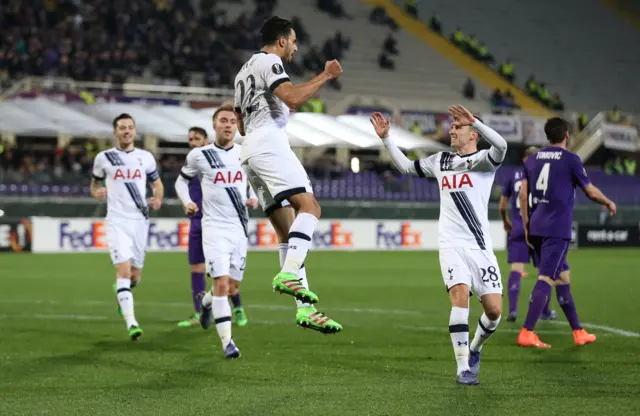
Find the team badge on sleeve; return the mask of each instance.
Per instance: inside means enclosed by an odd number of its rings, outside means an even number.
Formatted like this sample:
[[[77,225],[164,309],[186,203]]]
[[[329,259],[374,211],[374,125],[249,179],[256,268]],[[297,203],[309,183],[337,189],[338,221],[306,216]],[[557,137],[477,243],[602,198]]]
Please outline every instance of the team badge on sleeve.
[[[273,73],[277,75],[284,73],[284,69],[282,65],[277,63],[274,63],[271,68]]]

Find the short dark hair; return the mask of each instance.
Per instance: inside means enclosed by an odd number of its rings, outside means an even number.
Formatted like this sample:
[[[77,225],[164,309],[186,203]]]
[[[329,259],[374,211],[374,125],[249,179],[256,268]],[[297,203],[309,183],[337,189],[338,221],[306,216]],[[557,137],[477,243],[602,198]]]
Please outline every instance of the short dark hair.
[[[213,115],[213,121],[217,121],[216,120],[220,112],[225,111],[235,113],[234,105],[230,102],[226,102],[217,108]]]
[[[554,117],[547,120],[545,124],[544,129],[547,139],[551,144],[556,144],[560,143],[565,140],[566,136],[569,131],[569,123],[565,120],[559,117]]]
[[[200,127],[194,126],[189,129],[189,133],[194,132],[203,136],[205,139],[209,137],[208,136],[206,130]]]
[[[277,16],[274,16],[266,20],[261,29],[262,38],[262,42],[263,46],[273,45],[276,42],[282,37],[288,38],[291,33],[292,25],[290,21],[286,19],[281,18]]]
[[[114,118],[114,119],[112,123],[114,130],[117,126],[117,123],[121,120],[129,119],[133,121],[135,126],[135,121],[131,115],[127,113],[123,113]]]

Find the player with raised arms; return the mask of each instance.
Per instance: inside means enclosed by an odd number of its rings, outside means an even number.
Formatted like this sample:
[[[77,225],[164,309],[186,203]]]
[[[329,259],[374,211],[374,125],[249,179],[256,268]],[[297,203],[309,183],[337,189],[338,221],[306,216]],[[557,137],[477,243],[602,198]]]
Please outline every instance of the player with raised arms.
[[[131,290],[140,282],[149,230],[149,209],[158,210],[161,206],[164,193],[164,188],[157,171],[155,158],[149,151],[133,147],[136,134],[135,121],[131,115],[122,113],[113,120],[114,135],[116,142],[116,147],[98,153],[94,161],[91,185],[91,195],[97,199],[107,201],[107,240],[111,258],[116,270],[116,279],[115,288],[119,311],[124,318],[131,341],[137,341],[143,332],[134,314],[134,302]],[[147,180],[151,183],[153,195],[147,202],[145,198]]]
[[[557,299],[572,329],[575,345],[583,345],[595,342],[596,336],[585,331],[580,324],[570,287],[570,271],[566,258],[572,234],[572,212],[575,200],[575,187],[581,188],[587,197],[593,201],[607,207],[611,215],[616,214],[616,205],[590,182],[579,156],[567,150],[567,144],[569,136],[569,124],[561,118],[555,117],[547,120],[544,128],[547,138],[551,145],[530,156],[526,163],[519,194],[521,216],[523,220],[527,240],[536,252],[540,262],[538,279],[533,289],[525,322],[517,340],[518,345],[525,347],[550,348],[551,346],[542,342],[534,331],[535,326],[551,293],[551,289],[555,286]],[[532,211],[529,216],[527,200],[530,196]]]
[[[293,85],[283,67],[283,62],[290,62],[297,50],[296,35],[289,20],[271,16],[261,28],[263,48],[248,59],[235,78],[235,96],[234,105],[238,120],[240,135],[245,136],[241,156],[243,167],[263,209],[278,235],[281,270],[272,281],[273,290],[295,296],[297,305],[296,323],[300,326],[313,329],[323,333],[335,333],[342,330],[342,326],[315,308],[314,304],[318,302],[318,296],[309,290],[304,262],[312,243],[312,238],[321,214],[321,209],[313,194],[310,181],[304,168],[290,147],[285,130],[290,110],[299,107],[315,94],[325,83],[340,76],[342,70],[337,60],[327,62],[324,71],[305,84]]]
[[[456,153],[441,152],[423,159],[411,161],[402,153],[389,136],[390,123],[380,112],[373,113],[371,120],[377,134],[382,140],[395,166],[401,173],[436,178],[440,187],[439,257],[442,275],[452,306],[449,322],[449,330],[457,365],[456,383],[467,385],[479,384],[477,377],[479,373],[481,351],[484,344],[496,330],[500,321],[502,306],[502,284],[497,260],[493,252],[488,219],[488,204],[496,170],[503,160],[507,150],[507,143],[497,132],[485,125],[464,107],[457,105],[450,108],[449,112],[453,119],[450,130],[451,146]],[[469,344],[469,296],[472,289],[481,301],[484,311],[479,320],[473,341]],[[489,150],[478,150],[477,145],[481,135],[492,145]]]
[[[532,262],[534,267],[538,268],[538,260],[533,250],[529,247],[525,238],[525,233],[522,219],[520,215],[520,206],[519,193],[524,167],[517,169],[508,177],[503,185],[501,197],[499,203],[499,213],[503,222],[504,229],[508,234],[507,246],[508,260],[511,268],[507,286],[509,311],[507,322],[514,322],[517,318],[517,309],[521,283],[525,270],[525,265]],[[547,302],[543,311],[541,320],[554,320],[558,317],[555,311],[550,310],[549,302]],[[529,147],[524,151],[523,164],[533,154],[539,150],[537,147]],[[507,205],[511,202],[511,219],[507,214]]]
[[[200,322],[202,299],[206,292],[205,269],[205,260],[202,242],[202,190],[198,176],[194,177],[189,183],[189,192],[191,200],[197,205],[198,209],[195,214],[190,215],[190,224],[188,246],[188,260],[191,267],[191,277],[192,299],[195,313],[188,319],[177,323],[181,327],[189,327]],[[222,137],[225,143],[235,136],[237,129],[235,117],[232,106],[226,105],[215,111],[213,117],[213,126],[217,137]],[[232,313],[235,323],[241,327],[247,325],[248,321],[245,311],[242,305],[239,289],[240,282],[231,279],[229,296],[233,306]],[[200,127],[191,127],[188,133],[188,144],[191,149],[206,146],[208,142],[208,136],[206,130]],[[247,206],[254,209],[257,205],[257,199],[252,194],[247,201]]]

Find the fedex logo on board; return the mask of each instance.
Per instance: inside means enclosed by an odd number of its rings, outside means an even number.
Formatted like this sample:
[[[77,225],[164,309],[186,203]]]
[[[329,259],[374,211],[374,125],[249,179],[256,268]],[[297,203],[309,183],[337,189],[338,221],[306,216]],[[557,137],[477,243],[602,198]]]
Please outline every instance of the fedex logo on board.
[[[378,247],[390,248],[407,247],[421,247],[422,243],[422,232],[413,229],[410,222],[404,222],[401,224],[399,229],[391,230],[385,227],[385,223],[380,222],[377,226],[377,232],[376,243]]]

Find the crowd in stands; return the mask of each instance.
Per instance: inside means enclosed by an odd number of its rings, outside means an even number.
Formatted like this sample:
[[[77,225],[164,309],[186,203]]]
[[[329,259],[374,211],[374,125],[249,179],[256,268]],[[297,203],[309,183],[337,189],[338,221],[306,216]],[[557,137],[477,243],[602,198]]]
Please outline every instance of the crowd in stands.
[[[191,1],[147,0],[54,0],[36,1],[0,0],[0,70],[6,78],[15,79],[25,75],[54,75],[83,80],[122,82],[129,76],[141,76],[147,68],[153,77],[173,79],[184,85],[189,84],[189,71],[201,71],[205,73],[205,84],[210,87],[232,85],[232,71],[243,63],[238,51],[253,50],[259,45],[259,28],[275,7],[276,0],[256,0],[253,11],[241,14],[232,22],[222,7],[218,7],[214,0],[200,1],[200,10],[194,10]]]

